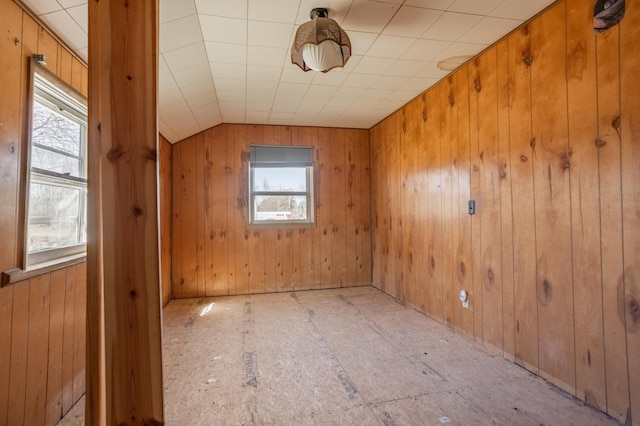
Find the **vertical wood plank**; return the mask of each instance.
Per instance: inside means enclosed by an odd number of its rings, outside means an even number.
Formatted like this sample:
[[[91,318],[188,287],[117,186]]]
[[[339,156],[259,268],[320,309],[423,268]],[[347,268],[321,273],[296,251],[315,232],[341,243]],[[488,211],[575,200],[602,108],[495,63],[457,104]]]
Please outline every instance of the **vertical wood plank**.
[[[511,106],[510,129],[511,152],[510,159],[512,178],[514,258],[515,330],[515,359],[517,363],[534,372],[538,370],[538,322],[537,303],[531,302],[537,299],[536,291],[535,224],[534,208],[533,165],[531,118],[531,89],[530,64],[532,59],[529,23],[526,24],[508,38],[509,48],[509,73],[511,83],[509,87],[509,101]]]
[[[89,115],[90,126],[100,127],[90,142],[99,146],[101,150],[91,151],[89,166],[99,166],[99,179],[89,181],[89,191],[96,190],[100,193],[102,212],[92,218],[103,222],[90,229],[89,240],[101,237],[102,269],[92,263],[91,277],[103,277],[104,301],[104,321],[88,325],[92,331],[104,326],[104,348],[93,347],[88,351],[92,359],[104,358],[104,367],[94,364],[89,374],[89,387],[92,391],[101,390],[107,398],[103,408],[100,403],[88,409],[102,414],[93,418],[100,424],[159,424],[164,423],[162,381],[161,310],[160,267],[159,262],[157,154],[158,144],[157,92],[158,41],[158,1],[144,2],[92,2],[89,7],[89,61],[91,65],[91,89]],[[86,274],[79,265],[77,299],[81,304],[86,294]],[[82,72],[78,73],[75,58],[72,64],[72,85],[82,91]],[[81,333],[77,338],[81,347],[84,343]],[[74,384],[74,394],[80,389]]]
[[[85,392],[86,370],[86,310],[87,302],[86,298],[87,292],[87,283],[86,278],[87,276],[86,263],[82,263],[75,266],[76,270],[76,288],[74,304],[74,333],[73,382],[73,401],[75,402],[79,400]]]
[[[589,25],[594,14],[591,5],[575,0],[567,0],[567,53],[571,59],[567,64],[568,116],[570,153],[572,248],[575,317],[576,373],[576,396],[595,407],[606,412],[606,393],[604,360],[603,309],[601,271],[600,234],[600,213],[598,207],[600,200],[599,192],[594,190],[599,185],[598,178],[597,115],[595,36]]]
[[[210,273],[213,281],[213,296],[229,294],[228,273],[228,260],[227,237],[228,233],[227,218],[228,209],[227,204],[229,202],[226,188],[222,187],[227,181],[226,153],[227,147],[227,134],[226,127],[219,126],[211,130],[211,178],[209,196],[212,204],[211,211],[210,239],[211,243],[207,246],[211,252],[206,253],[207,260],[211,262],[212,266]]]
[[[621,170],[620,105],[620,69],[619,26],[597,35],[597,90],[598,136],[595,142],[598,146],[599,182],[600,245],[602,268],[603,326],[604,337],[607,413],[622,422],[626,420],[627,412],[629,408],[629,387],[626,351],[619,350],[626,345],[624,316],[619,312],[623,270],[623,229],[620,223],[622,216]]]
[[[171,229],[172,235],[171,272],[171,290],[172,298],[181,298],[184,281],[182,273],[182,218],[183,214],[182,209],[182,190],[184,175],[182,168],[182,143],[176,143],[172,148],[172,213],[172,220]]]
[[[360,270],[359,282],[364,285],[372,285],[372,249],[371,232],[372,210],[371,199],[372,195],[371,186],[371,178],[372,180],[371,167],[370,132],[362,132],[360,142],[360,189],[362,211],[360,217],[360,223],[362,246],[362,256]]]
[[[65,287],[64,311],[63,326],[63,340],[62,344],[63,348],[62,367],[62,412],[64,413],[71,409],[74,403],[73,396],[74,360],[75,351],[74,346],[75,301],[76,297],[77,277],[77,268],[74,266],[67,269]]]
[[[42,27],[39,27],[38,36],[38,48],[37,46],[38,53],[45,54],[45,67],[57,75],[58,65],[58,57],[59,45],[55,40],[49,33],[49,32]]]
[[[345,135],[344,140],[344,162],[345,188],[345,235],[346,267],[345,286],[354,286],[357,282],[357,274],[359,257],[358,240],[356,232],[358,217],[358,201],[356,198],[358,187],[356,164],[357,147],[356,132],[352,130],[344,130]]]
[[[571,247],[571,220],[570,179],[569,172],[571,157],[568,143],[566,57],[566,34],[564,30],[566,23],[566,3],[559,3],[531,23],[532,56],[534,60],[531,66],[532,100],[533,165],[534,169],[537,268],[536,281],[538,306],[540,374],[567,391],[575,393],[575,371],[574,316]]]
[[[62,417],[62,385],[64,313],[66,274],[66,269],[61,269],[51,273],[50,280],[50,293],[49,338],[46,399],[45,422],[46,425],[56,425]]]
[[[171,275],[172,255],[171,257],[172,241],[171,229],[172,203],[171,191],[172,185],[172,146],[164,137],[160,137],[159,146],[159,181],[160,189],[159,193],[160,217],[161,272],[162,298],[163,307],[171,300],[171,283],[172,279]]]
[[[215,167],[213,153],[213,134],[216,129],[209,129],[203,133],[203,159],[202,193],[203,217],[203,264],[201,265],[204,272],[205,292],[205,296],[215,296],[216,279],[214,271],[214,255],[213,250],[214,240],[216,237],[217,211],[216,207],[220,202],[215,198],[221,194],[214,190],[213,177]],[[224,216],[226,220],[226,204],[225,206]]]
[[[484,208],[480,193],[481,188],[479,134],[479,123],[481,114],[479,103],[479,93],[481,89],[479,62],[477,57],[469,63],[469,118],[470,140],[469,150],[470,156],[470,199],[477,201],[476,211],[483,212]],[[481,341],[483,337],[483,305],[482,278],[483,274],[482,255],[478,255],[482,249],[482,213],[471,215],[471,237],[470,242],[472,255],[470,264],[471,268],[472,289],[469,295],[469,309],[473,311],[474,339]]]
[[[231,125],[223,125],[226,135],[226,162],[225,171],[226,175],[225,188],[227,195],[227,221],[226,225],[227,233],[227,277],[229,294],[237,294],[236,283],[236,238],[237,231],[235,226],[236,220],[236,209],[237,199],[235,177],[240,171],[234,160],[235,158],[235,126]]]
[[[513,267],[513,217],[511,183],[511,171],[510,156],[511,152],[510,141],[510,115],[509,92],[511,76],[509,74],[509,48],[507,39],[503,39],[497,46],[497,63],[496,67],[497,79],[498,125],[498,168],[500,199],[501,262],[502,278],[503,355],[511,361],[515,361],[515,313]]]
[[[50,274],[43,274],[30,280],[29,293],[27,364],[25,410],[24,424],[45,424],[46,401],[48,356],[50,302],[49,304]]]
[[[235,173],[234,178],[235,185],[234,200],[235,230],[235,262],[236,294],[248,294],[249,290],[249,272],[248,241],[250,237],[250,233],[247,227],[247,209],[248,173],[246,156],[248,152],[247,127],[239,125],[234,125],[233,130],[234,137],[233,161]]]
[[[196,190],[197,182],[197,141],[195,136],[179,143],[181,150],[180,155],[181,185],[179,195],[180,199],[181,223],[180,245],[181,275],[180,289],[178,293],[182,297],[198,297],[198,258],[197,241],[198,237],[197,204],[198,194]]]
[[[621,58],[621,75],[620,79],[621,97],[621,135],[623,226],[624,296],[624,311],[626,330],[629,391],[631,406],[631,417],[635,423],[640,422],[640,258],[640,146],[638,142],[640,135],[640,89],[637,83],[637,75],[640,68],[640,59],[636,49],[640,41],[640,11],[630,3],[625,18],[620,25],[620,51],[624,53]]]
[[[0,287],[0,341],[5,342],[4,348],[0,351],[0,424],[4,425],[8,424],[10,386],[11,364],[12,324],[12,314],[14,297],[14,290],[15,286]]]
[[[441,142],[440,146],[441,154],[442,196],[442,211],[441,215],[442,227],[442,267],[443,271],[442,286],[442,317],[445,324],[453,326],[454,302],[459,302],[458,292],[454,287],[453,273],[455,269],[454,257],[452,192],[453,186],[452,151],[456,136],[452,128],[452,118],[455,101],[452,94],[453,86],[452,78],[448,78],[442,82],[440,97],[441,119]]]
[[[480,88],[478,95],[478,113],[479,160],[477,164],[480,169],[478,175],[479,179],[478,216],[480,220],[481,239],[480,244],[481,267],[479,280],[482,287],[482,340],[502,353],[503,347],[503,311],[500,200],[500,171],[498,153],[498,101],[496,68],[497,58],[496,48],[493,47],[484,52],[478,60],[478,69],[477,82]]]
[[[26,412],[25,408],[26,394],[28,335],[29,305],[30,282],[28,280],[14,284],[14,291],[11,327],[11,352],[9,384],[8,418],[7,425],[23,424]]]
[[[205,209],[209,207],[205,205],[206,197],[205,176],[205,172],[207,168],[205,150],[205,134],[202,132],[195,136],[193,141],[196,145],[196,162],[195,166],[196,176],[195,185],[193,189],[195,189],[196,225],[196,234],[195,238],[196,246],[196,293],[199,298],[207,295],[206,267],[205,260],[205,216],[206,218]]]
[[[332,235],[331,212],[332,207],[331,200],[331,182],[332,178],[331,163],[331,138],[329,129],[320,129],[319,134],[316,166],[318,170],[316,182],[316,188],[318,195],[316,209],[316,214],[317,226],[320,233],[320,246],[321,264],[317,271],[322,288],[329,288],[332,284]]]
[[[0,80],[3,86],[2,102],[0,102],[0,115],[2,122],[0,129],[0,160],[0,199],[4,200],[0,205],[0,227],[4,234],[3,242],[0,246],[0,272],[16,267],[16,249],[19,236],[16,225],[18,220],[18,203],[19,168],[21,153],[21,123],[22,109],[18,106],[23,104],[21,90],[22,74],[26,74],[22,68],[23,59],[22,52],[22,10],[13,2],[4,2],[3,12],[0,17],[0,26],[3,30],[5,35],[0,41],[0,54],[3,59],[3,64],[0,68]]]
[[[345,136],[343,131],[339,129],[332,129],[330,133],[330,146],[331,158],[330,162],[331,166],[331,225],[332,239],[331,243],[332,251],[332,286],[339,287],[345,286],[347,282],[347,269],[346,258],[347,254],[346,239],[346,213],[345,208],[346,190],[345,186],[346,176],[345,149],[344,151],[345,140]]]

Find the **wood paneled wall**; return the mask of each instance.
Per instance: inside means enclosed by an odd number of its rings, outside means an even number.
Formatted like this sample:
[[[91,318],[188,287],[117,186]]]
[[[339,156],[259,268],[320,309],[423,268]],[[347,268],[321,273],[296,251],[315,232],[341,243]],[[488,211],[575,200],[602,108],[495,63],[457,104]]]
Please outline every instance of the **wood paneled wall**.
[[[172,196],[171,192],[172,184],[172,146],[161,134],[159,137],[159,200],[158,204],[159,208],[160,256],[161,261],[160,268],[161,268],[162,304],[164,307],[171,299],[171,222]]]
[[[371,284],[369,132],[361,130],[253,125],[225,125],[218,126],[173,145],[172,150],[173,171],[172,248],[172,295],[176,298],[299,290]],[[313,146],[315,166],[316,227],[303,229],[247,229],[248,153],[249,144],[260,144]]]
[[[636,83],[640,62],[640,10],[628,4],[622,24],[595,36],[593,29],[593,2],[562,0],[490,48],[371,130],[373,281],[379,288],[492,348],[623,422],[632,411],[636,424],[640,418],[640,111],[640,86]],[[470,308],[463,309],[457,295],[462,288],[470,294]],[[467,201],[476,201],[476,215],[467,214]]]
[[[0,400],[0,425],[55,425],[85,392],[85,355],[86,269],[83,263],[0,288]],[[87,95],[87,69],[20,8],[12,0],[0,0],[0,26],[2,33],[0,40],[0,80],[2,96],[0,100],[0,201],[0,233],[2,240],[0,247],[0,272],[20,266],[22,239],[19,223],[23,208],[20,183],[25,173],[22,163],[25,152],[23,136],[25,123],[28,73],[28,60],[33,53],[44,53],[49,69],[83,94]]]

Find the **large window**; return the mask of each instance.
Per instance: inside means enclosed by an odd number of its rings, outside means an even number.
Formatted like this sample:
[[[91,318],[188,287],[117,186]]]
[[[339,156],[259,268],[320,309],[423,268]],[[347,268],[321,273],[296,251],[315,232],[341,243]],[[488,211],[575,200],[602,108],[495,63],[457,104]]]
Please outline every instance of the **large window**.
[[[266,225],[275,226],[284,225],[305,226],[314,224],[313,169],[313,155],[311,147],[293,147],[252,145],[250,149],[249,186],[249,221],[251,225]]]
[[[82,253],[86,251],[86,210],[87,166],[86,161],[87,109],[84,101],[69,88],[52,76],[37,67],[33,73],[33,90],[30,137],[30,157],[27,199],[26,260],[27,267]]]

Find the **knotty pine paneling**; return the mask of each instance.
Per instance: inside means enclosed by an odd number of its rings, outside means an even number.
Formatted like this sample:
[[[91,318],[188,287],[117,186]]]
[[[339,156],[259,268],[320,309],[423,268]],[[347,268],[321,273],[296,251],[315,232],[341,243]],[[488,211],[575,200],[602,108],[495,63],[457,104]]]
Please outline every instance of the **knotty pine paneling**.
[[[622,24],[597,35],[593,31],[593,4],[574,0],[559,1],[370,130],[371,167],[373,282],[377,287],[492,348],[624,423],[630,413],[640,419],[640,318],[639,312],[640,288],[640,207],[640,148],[640,95],[636,77],[640,64],[635,46],[640,42],[640,10],[628,7]],[[448,304],[461,288],[470,292],[470,308]],[[467,200],[476,200],[476,215],[467,215]]]
[[[172,180],[172,145],[165,138],[160,135],[159,140],[159,199],[158,203],[160,212],[159,216],[161,261],[160,265],[161,271],[162,301],[163,306],[167,304],[171,299],[171,202]]]
[[[55,425],[84,393],[85,345],[86,276],[84,263],[38,276],[0,288],[0,371],[0,425]],[[19,7],[12,0],[0,0],[0,26],[3,30],[3,36],[0,40],[0,51],[3,61],[0,71],[2,94],[0,101],[0,227],[3,240],[0,246],[0,272],[19,267],[22,256],[22,233],[20,224],[23,213],[24,194],[21,183],[26,173],[23,164],[25,154],[24,139],[29,57],[36,52],[46,54],[47,68],[86,95],[86,68]]]
[[[257,293],[367,285],[371,285],[371,258],[369,134],[366,130],[335,129],[304,127],[223,124],[172,145],[173,188],[172,217],[172,293],[175,298]],[[248,154],[249,144],[314,146],[315,182],[316,227],[300,229],[247,229]]]

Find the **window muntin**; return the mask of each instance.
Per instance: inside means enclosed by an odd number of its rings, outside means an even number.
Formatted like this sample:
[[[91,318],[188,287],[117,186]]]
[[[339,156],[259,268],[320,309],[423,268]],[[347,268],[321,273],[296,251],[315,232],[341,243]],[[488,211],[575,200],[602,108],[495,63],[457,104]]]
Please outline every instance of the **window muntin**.
[[[314,223],[313,205],[313,173],[312,152],[310,147],[289,147],[252,145],[251,154],[249,184],[250,188],[249,221],[250,225],[277,225],[288,224],[309,225]]]
[[[71,94],[70,89],[61,87],[61,83],[48,78],[36,69],[33,74],[33,91],[30,136],[30,158],[27,200],[26,243],[26,268],[42,263],[54,261],[62,257],[86,252],[86,166],[87,110],[82,100]]]

